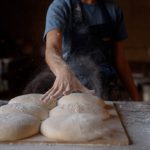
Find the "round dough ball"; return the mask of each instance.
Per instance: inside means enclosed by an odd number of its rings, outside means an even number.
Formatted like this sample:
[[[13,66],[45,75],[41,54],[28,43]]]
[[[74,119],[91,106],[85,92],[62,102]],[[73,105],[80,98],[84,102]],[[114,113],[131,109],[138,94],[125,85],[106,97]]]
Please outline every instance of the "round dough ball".
[[[34,135],[38,133],[39,133],[40,125],[40,120],[33,116],[26,114],[13,113],[11,114],[0,114],[0,141],[12,141],[21,139],[29,137]]]
[[[72,114],[74,115],[70,115],[64,116],[66,115],[59,117],[51,117],[42,122],[41,127],[41,133],[48,138],[52,139],[53,140],[59,141],[76,142],[84,142],[97,139],[103,137],[105,134],[105,136],[111,132],[106,128],[106,127],[103,121],[99,116],[100,115],[86,114]]]
[[[98,97],[91,94],[81,93],[71,93],[71,94],[64,96],[63,97],[59,99],[58,104],[59,105],[65,105],[63,104],[67,105],[66,104],[70,105],[75,103],[78,104],[83,104],[83,103],[87,105],[95,104],[101,106],[99,107],[104,107],[105,105],[104,101],[102,100]]]
[[[26,103],[26,104],[17,103],[14,103],[6,105],[0,107],[0,114],[11,113],[20,113],[29,114],[34,116],[40,119],[40,120],[44,120],[44,119],[48,118],[48,114],[49,116],[48,112],[49,112],[47,108],[34,104],[30,103],[31,104]]]
[[[110,118],[110,115],[107,110],[103,109],[99,110],[98,108],[95,108],[95,110],[93,109],[94,110],[90,109],[92,110],[88,109],[87,110],[85,106],[85,111],[78,111],[75,109],[76,110],[70,109],[66,109],[62,108],[59,106],[56,107],[50,111],[49,112],[49,117],[60,117],[76,114],[80,114],[85,113],[87,114],[98,115],[100,119],[101,118],[102,120],[106,120]]]
[[[58,104],[58,106],[54,108],[49,112],[49,116],[51,117],[55,117],[69,114],[80,113],[86,113],[99,114],[100,118],[107,119],[111,116],[109,115],[108,111],[105,109],[105,105],[104,101],[95,96],[89,94],[79,93],[72,93],[72,94],[65,96],[59,99]]]
[[[110,116],[108,112],[105,108],[105,104],[102,100],[95,96],[89,94],[79,93],[72,93],[72,94],[65,96],[64,96],[58,100],[58,105],[50,111],[50,117],[44,121],[42,122],[41,129],[41,133],[47,137],[53,140],[59,141],[76,142],[83,142],[103,137],[105,135],[110,134],[110,129],[109,131],[107,127],[106,129],[106,124],[107,120],[106,119],[110,118]]]
[[[51,109],[56,106],[56,103],[52,102],[47,103],[43,103],[40,99],[42,96],[42,94],[28,94],[24,95],[18,96],[10,100],[8,104],[17,103],[28,103],[37,104],[35,105],[43,106],[49,109]]]
[[[71,114],[80,113],[88,113],[97,114],[101,114],[100,108],[99,105],[94,104],[92,105],[87,105],[83,103],[81,104],[77,104],[79,103],[74,102],[74,104],[68,104],[70,105],[64,103],[63,105],[59,105],[51,110],[50,112],[49,110],[49,115],[50,117],[54,117],[66,115],[70,114],[71,116]]]

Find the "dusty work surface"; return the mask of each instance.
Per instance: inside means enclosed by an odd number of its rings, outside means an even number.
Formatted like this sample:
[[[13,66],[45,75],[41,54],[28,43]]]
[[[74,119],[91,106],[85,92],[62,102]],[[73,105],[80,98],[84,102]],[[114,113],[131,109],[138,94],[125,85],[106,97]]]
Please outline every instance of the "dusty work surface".
[[[128,146],[110,146],[88,145],[84,145],[68,144],[70,145],[60,144],[59,145],[52,143],[54,144],[44,143],[23,143],[15,144],[11,143],[7,144],[0,144],[0,150],[17,150],[15,149],[24,150],[34,150],[32,149],[41,150],[41,149],[48,150],[145,150],[149,149],[150,145],[150,105],[142,103],[120,102],[116,103],[116,104],[126,129],[127,129],[129,135],[132,142],[132,145]]]

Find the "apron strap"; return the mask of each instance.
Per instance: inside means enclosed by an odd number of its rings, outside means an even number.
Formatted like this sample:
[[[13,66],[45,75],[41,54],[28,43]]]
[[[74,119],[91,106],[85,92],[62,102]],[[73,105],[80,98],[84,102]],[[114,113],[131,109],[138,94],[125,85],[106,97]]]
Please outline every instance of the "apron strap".
[[[85,20],[86,16],[85,18],[85,12],[83,8],[83,2],[82,4],[81,0],[70,0],[72,9],[72,25],[76,18],[78,22],[83,23],[87,23],[86,18]],[[100,10],[101,8],[103,20],[107,21],[105,22],[112,21],[112,18],[110,14],[107,9],[105,2],[102,0],[97,0],[97,2],[99,6]]]
[[[84,19],[83,15],[83,11],[81,5],[81,1],[79,0],[70,0],[72,13],[72,28],[75,21],[79,23],[83,23],[83,17]]]
[[[97,0],[98,4],[102,11],[102,14],[103,20],[108,21],[112,21],[112,18],[108,10],[107,11],[106,3],[102,0]]]

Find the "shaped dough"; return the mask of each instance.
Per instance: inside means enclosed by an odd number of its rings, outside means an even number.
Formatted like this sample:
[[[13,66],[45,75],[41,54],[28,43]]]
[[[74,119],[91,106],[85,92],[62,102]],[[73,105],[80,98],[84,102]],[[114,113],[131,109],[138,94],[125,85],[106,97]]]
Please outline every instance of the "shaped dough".
[[[17,103],[13,103],[11,104],[5,105],[0,107],[0,114],[11,113],[20,113],[29,114],[34,116],[40,119],[40,120],[44,120],[44,119],[48,118],[48,109],[45,108],[45,107],[34,104],[30,104],[26,103],[26,104]]]
[[[59,99],[58,104],[59,105],[64,105],[65,102],[65,106],[67,104],[72,104],[76,103],[81,104],[97,104],[101,107],[104,107],[105,105],[104,101],[98,97],[90,94],[82,93],[71,93],[71,94],[64,96],[63,97]]]
[[[83,142],[91,140],[96,140],[94,139],[100,138],[111,133],[105,125],[105,121],[111,117],[105,108],[105,104],[104,101],[103,101],[97,97],[89,94],[79,93],[72,93],[72,94],[65,96],[64,96],[58,101],[58,105],[50,111],[50,117],[41,123],[41,133],[47,137],[53,140],[59,141],[76,142]]]
[[[99,138],[101,138],[106,135],[109,134],[109,131],[101,119],[97,113],[97,115],[84,113],[81,114],[77,113],[79,114],[66,115],[59,117],[51,117],[45,120],[41,125],[41,133],[47,137],[53,140],[59,141],[78,142],[84,142]]]
[[[24,95],[18,96],[10,100],[8,104],[17,103],[27,103],[31,104],[29,103],[34,104],[44,107],[45,107],[49,109],[51,109],[55,107],[56,105],[56,103],[55,102],[51,102],[51,101],[47,104],[46,102],[46,104],[41,101],[40,99],[42,96],[42,94],[28,94]]]
[[[0,141],[12,141],[29,137],[34,135],[38,133],[39,133],[40,123],[40,122],[36,117],[26,114],[13,113],[11,114],[0,114]]]
[[[76,113],[91,113],[95,115],[95,114],[99,114],[99,117],[106,119],[110,117],[108,113],[105,108],[105,104],[103,100],[99,99],[97,96],[89,95],[91,94],[79,93],[72,93],[59,99],[58,104],[58,106],[52,109],[49,114],[50,117],[60,116],[70,114],[70,115]]]

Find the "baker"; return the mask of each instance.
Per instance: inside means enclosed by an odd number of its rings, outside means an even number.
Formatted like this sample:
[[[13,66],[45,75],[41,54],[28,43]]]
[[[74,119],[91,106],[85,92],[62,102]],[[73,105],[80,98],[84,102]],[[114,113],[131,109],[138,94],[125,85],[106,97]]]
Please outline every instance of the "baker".
[[[45,102],[52,100],[76,91],[86,93],[92,93],[93,95],[93,90],[97,91],[96,90],[93,83],[93,78],[96,76],[96,82],[94,82],[98,84],[100,91],[100,97],[111,100],[116,100],[113,94],[116,89],[119,89],[118,78],[120,78],[125,87],[128,89],[131,98],[136,101],[140,99],[137,89],[133,81],[132,75],[129,66],[125,57],[124,52],[123,44],[127,37],[127,33],[125,27],[123,16],[121,9],[111,0],[54,0],[51,4],[47,12],[45,33],[46,45],[45,58],[50,70],[52,71],[55,76],[52,86],[50,86],[52,81],[49,73],[45,74],[45,75],[41,73],[28,87],[30,87],[38,82],[38,86],[44,89],[46,93],[43,95],[42,100]],[[49,77],[49,80],[45,79]],[[98,81],[98,80],[100,80],[100,85]],[[39,92],[38,90],[33,92]],[[96,75],[93,76],[94,72]],[[86,71],[90,71],[87,73]]]

